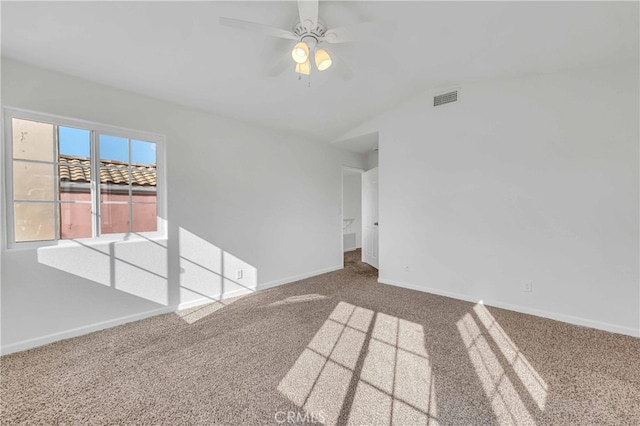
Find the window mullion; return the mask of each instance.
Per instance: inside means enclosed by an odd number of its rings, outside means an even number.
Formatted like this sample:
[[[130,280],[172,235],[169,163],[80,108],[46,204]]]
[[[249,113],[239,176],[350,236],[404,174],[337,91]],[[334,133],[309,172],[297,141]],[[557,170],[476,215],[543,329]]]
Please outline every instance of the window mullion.
[[[100,237],[100,232],[101,209],[100,202],[100,195],[101,187],[100,183],[99,154],[99,146],[98,135],[96,131],[91,131],[90,157],[91,171],[91,195],[93,219],[92,222],[92,233],[93,237]]]
[[[129,185],[129,196],[128,200],[129,206],[129,232],[133,232],[133,213],[132,190],[132,185],[133,181],[132,170],[132,143],[130,138],[128,141],[128,163]]]
[[[3,108],[5,123],[3,154],[5,167],[0,172],[5,175],[7,207],[6,211],[8,247],[28,247],[57,242],[63,239],[98,238],[137,231],[145,233],[159,231],[159,206],[163,204],[161,176],[164,141],[162,136],[140,133],[138,142],[137,132],[37,113]],[[30,148],[14,159],[14,135],[20,143]],[[52,183],[44,183],[44,176],[35,181],[28,180],[35,173],[39,176],[54,174]],[[142,164],[150,163],[148,167],[134,169],[133,161],[134,141],[136,150],[136,159]],[[103,187],[101,183],[101,164],[109,169]],[[33,143],[20,139],[20,131],[34,139]],[[103,205],[101,191],[104,187],[107,198]],[[128,156],[128,162],[123,165],[124,148]],[[123,179],[128,175],[128,184],[125,191]],[[136,172],[136,192],[134,197],[134,172]],[[133,223],[139,209],[139,215],[135,228]],[[103,209],[108,220],[103,223]],[[155,168],[155,184],[151,173]],[[53,138],[53,146],[49,145],[48,139]],[[155,224],[150,221],[155,213]],[[22,167],[15,173],[16,165]],[[102,162],[100,149],[103,144]],[[125,204],[129,214],[125,216]],[[128,219],[128,227],[122,223]],[[140,207],[134,213],[134,206]],[[20,204],[18,213],[15,207]],[[54,158],[49,161],[50,153]]]
[[[54,224],[54,239],[57,240],[61,239],[60,211],[59,194],[59,184],[58,186],[59,176],[58,151],[59,138],[58,125],[53,125],[53,174],[54,172],[53,181]]]

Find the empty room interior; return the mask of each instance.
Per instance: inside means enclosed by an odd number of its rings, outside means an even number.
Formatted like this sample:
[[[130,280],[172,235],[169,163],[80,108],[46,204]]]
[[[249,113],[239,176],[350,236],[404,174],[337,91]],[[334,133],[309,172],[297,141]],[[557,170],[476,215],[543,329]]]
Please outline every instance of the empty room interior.
[[[494,425],[640,425],[640,2],[540,2],[332,1],[1,2],[1,58],[0,241],[0,424],[155,424]]]

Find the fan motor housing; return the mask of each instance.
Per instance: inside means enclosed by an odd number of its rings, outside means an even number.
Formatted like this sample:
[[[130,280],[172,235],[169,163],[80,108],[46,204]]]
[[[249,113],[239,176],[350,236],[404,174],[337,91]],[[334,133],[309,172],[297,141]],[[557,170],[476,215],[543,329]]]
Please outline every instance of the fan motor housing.
[[[293,33],[297,35],[300,41],[305,41],[308,45],[311,38],[315,39],[315,44],[317,44],[319,39],[323,37],[326,31],[326,27],[321,23],[319,22],[314,25],[307,25],[301,22],[296,25],[293,29]]]

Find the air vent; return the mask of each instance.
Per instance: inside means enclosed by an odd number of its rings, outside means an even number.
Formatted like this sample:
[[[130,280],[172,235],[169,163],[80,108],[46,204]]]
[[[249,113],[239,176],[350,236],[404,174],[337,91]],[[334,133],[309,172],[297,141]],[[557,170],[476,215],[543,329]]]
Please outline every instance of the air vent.
[[[445,104],[455,102],[457,102],[458,98],[458,90],[446,93],[434,96],[434,107],[436,107]]]

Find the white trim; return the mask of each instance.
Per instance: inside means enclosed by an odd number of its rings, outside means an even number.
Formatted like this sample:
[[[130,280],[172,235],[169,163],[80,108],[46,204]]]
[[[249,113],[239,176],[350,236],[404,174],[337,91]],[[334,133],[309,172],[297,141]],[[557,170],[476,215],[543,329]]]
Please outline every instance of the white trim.
[[[245,288],[240,288],[224,294],[220,298],[220,294],[210,297],[206,297],[186,302],[181,303],[177,306],[176,311],[179,311],[190,308],[203,305],[217,302],[242,295],[254,293],[256,291],[251,289]]]
[[[341,169],[341,180],[340,219],[341,217],[340,226],[341,251],[342,261],[342,268],[344,268],[344,259],[343,255],[345,251],[344,242],[344,184],[345,172],[352,172],[359,173],[360,177],[360,190],[361,206],[362,204],[362,184],[363,174],[365,171],[364,169],[348,166],[343,165]],[[348,250],[353,250],[357,249],[357,237],[356,239],[356,248]],[[362,229],[361,231],[361,241],[362,239]],[[362,206],[361,208],[361,214],[362,212]],[[361,224],[362,226],[362,219]]]
[[[131,140],[137,140],[148,141],[156,144],[156,207],[157,231],[135,233],[151,238],[166,238],[169,229],[165,226],[167,215],[166,153],[166,137],[160,134],[115,126],[7,106],[3,106],[2,110],[3,130],[3,166],[5,171],[4,180],[2,212],[6,222],[3,227],[5,237],[2,247],[10,250],[31,249],[55,245],[62,240],[57,238],[52,240],[15,242],[15,220],[13,208],[13,140],[11,119],[15,118],[52,124],[54,126],[65,126],[77,128],[82,128],[91,132],[90,148],[92,179],[92,219],[93,237],[81,240],[99,243],[106,241],[99,231],[100,204],[100,185],[95,184],[99,171],[99,149],[98,136],[102,134],[126,138],[130,141],[127,149],[131,150]],[[54,204],[54,226],[58,226],[57,214],[60,202],[57,190],[57,180],[53,178],[54,184],[54,200],[50,203]],[[42,164],[52,164],[57,175],[58,161],[54,155],[53,161],[43,161]],[[121,240],[126,240],[131,233],[110,234]],[[54,134],[54,153],[58,143],[56,134]],[[129,188],[129,205],[132,205],[131,194],[131,188]],[[130,224],[133,210],[130,208]],[[59,235],[56,228],[55,236]]]
[[[222,300],[229,298],[251,293],[295,282],[312,277],[339,270],[345,268],[341,265],[336,266],[312,272],[289,277],[260,284],[259,283],[255,289],[244,288],[235,290],[224,294]],[[221,299],[219,294],[208,298],[203,298],[179,304],[176,310],[181,310],[205,304],[213,303]]]
[[[94,130],[101,132],[108,132],[110,135],[135,139],[140,139],[155,142],[165,142],[166,137],[162,134],[134,129],[86,120],[46,113],[25,109],[9,106],[3,106],[3,112],[10,112],[12,116],[24,119],[71,127],[86,126],[90,126]]]
[[[97,331],[109,328],[163,314],[170,313],[189,308],[215,302],[219,295],[211,298],[204,298],[182,303],[176,306],[170,306],[101,322],[81,327],[71,329],[6,345],[0,346],[0,354],[4,355],[30,349],[63,340],[88,334]],[[273,281],[260,285],[254,290],[245,288],[232,291],[224,294],[222,300],[285,284],[291,283],[318,275],[342,269],[344,267],[340,265],[321,270]]]
[[[531,308],[521,306],[497,301],[489,300],[472,296],[444,291],[428,287],[419,286],[385,278],[379,276],[378,281],[380,283],[447,297],[479,304],[480,300],[485,305],[509,310],[563,322],[575,325],[597,329],[610,332],[622,334],[634,337],[640,337],[640,329],[603,322],[580,317]]]
[[[2,167],[2,171],[0,171],[0,216],[4,219],[0,219],[0,252],[4,252],[7,248],[7,244],[9,239],[7,225],[8,227],[8,218],[7,220],[8,211],[6,206],[7,192],[6,184],[8,176],[4,176],[7,172],[5,163],[6,159],[5,145],[9,142],[6,142],[6,134],[5,134],[7,126],[6,119],[3,111],[0,115],[0,138],[3,138],[0,142],[0,166]]]
[[[0,354],[5,355],[34,348],[40,346],[71,338],[76,337],[109,328],[163,314],[169,313],[174,311],[176,307],[165,307],[159,309],[153,310],[105,321],[92,324],[87,326],[79,327],[35,338],[29,339],[6,345],[0,346]]]
[[[308,273],[302,274],[268,282],[266,283],[258,284],[257,290],[262,290],[282,285],[291,283],[308,278],[327,273],[332,272],[343,269],[345,267],[342,265],[339,265]]]
[[[342,169],[343,171],[352,172],[361,174],[365,171],[364,169],[351,166],[344,166],[343,164]],[[344,177],[344,174],[343,175]]]

